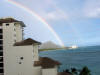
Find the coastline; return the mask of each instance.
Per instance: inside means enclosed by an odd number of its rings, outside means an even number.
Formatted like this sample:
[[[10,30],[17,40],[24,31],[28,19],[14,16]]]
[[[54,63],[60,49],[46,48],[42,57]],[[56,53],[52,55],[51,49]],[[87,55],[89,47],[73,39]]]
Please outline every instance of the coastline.
[[[39,49],[39,51],[51,51],[62,50],[69,49],[67,48],[50,48],[48,49]]]

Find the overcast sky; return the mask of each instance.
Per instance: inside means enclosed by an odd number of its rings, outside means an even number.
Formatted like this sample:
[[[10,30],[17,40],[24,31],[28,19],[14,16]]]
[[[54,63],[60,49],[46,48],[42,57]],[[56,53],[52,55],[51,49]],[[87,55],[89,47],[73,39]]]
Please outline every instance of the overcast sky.
[[[54,30],[61,40],[66,46],[75,45],[83,46],[84,45],[99,45],[100,43],[100,0],[11,0],[25,6],[33,11],[37,14],[41,16],[42,18],[46,20],[46,21],[52,28]],[[59,44],[59,42],[56,37],[52,33],[49,28],[48,28],[39,20],[31,14],[26,11],[22,8],[14,4],[10,3],[10,0],[0,0],[0,17],[14,17],[15,19],[23,21],[26,25],[25,32],[24,30],[25,35],[25,39],[26,38],[30,37],[41,42],[52,41],[58,44]]]

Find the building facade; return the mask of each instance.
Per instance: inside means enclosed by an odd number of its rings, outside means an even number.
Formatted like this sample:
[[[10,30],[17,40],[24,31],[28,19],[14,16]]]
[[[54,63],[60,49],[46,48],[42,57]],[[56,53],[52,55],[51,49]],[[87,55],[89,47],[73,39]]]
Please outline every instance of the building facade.
[[[21,21],[16,20],[12,18],[7,18],[5,19],[0,19],[0,75],[46,75],[51,72],[52,73],[54,73],[51,75],[57,75],[57,67],[60,63],[57,62],[48,58],[47,59],[49,60],[46,60],[43,57],[41,58],[45,60],[42,60],[41,61],[38,53],[38,45],[42,44],[41,43],[31,39],[32,38],[29,38],[25,40],[23,38],[23,29],[25,26],[23,22]],[[50,64],[54,65],[52,67],[48,67],[48,64],[45,64],[43,63],[44,61],[49,61],[49,64]],[[47,65],[47,67],[46,68],[42,68],[45,67],[42,65]],[[48,62],[45,62],[47,63],[48,63]],[[36,63],[37,62],[39,63]]]

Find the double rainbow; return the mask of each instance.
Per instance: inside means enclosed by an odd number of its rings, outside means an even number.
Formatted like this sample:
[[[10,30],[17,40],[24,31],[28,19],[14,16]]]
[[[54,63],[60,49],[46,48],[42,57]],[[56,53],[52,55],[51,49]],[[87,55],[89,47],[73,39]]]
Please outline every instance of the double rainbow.
[[[58,35],[51,26],[52,25],[48,24],[46,20],[40,16],[34,11],[24,5],[13,0],[6,0],[7,2],[16,6],[22,9],[33,16],[34,17],[36,18],[46,26],[52,33],[55,37],[59,43],[60,45],[64,47],[64,44]]]

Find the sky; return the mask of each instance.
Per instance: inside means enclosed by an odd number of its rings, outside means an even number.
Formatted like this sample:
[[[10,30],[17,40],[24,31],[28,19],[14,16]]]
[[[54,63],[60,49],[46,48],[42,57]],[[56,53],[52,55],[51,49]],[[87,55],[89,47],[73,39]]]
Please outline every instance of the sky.
[[[24,38],[31,38],[41,42],[52,41],[57,44],[61,45],[63,44],[66,46],[76,45],[80,46],[95,45],[100,45],[100,0],[0,0],[0,18],[11,17],[12,17],[16,19],[24,22],[26,26],[24,29]],[[32,12],[35,12],[35,14],[32,14]],[[16,3],[11,3],[14,2]],[[30,10],[32,11],[29,11]]]

